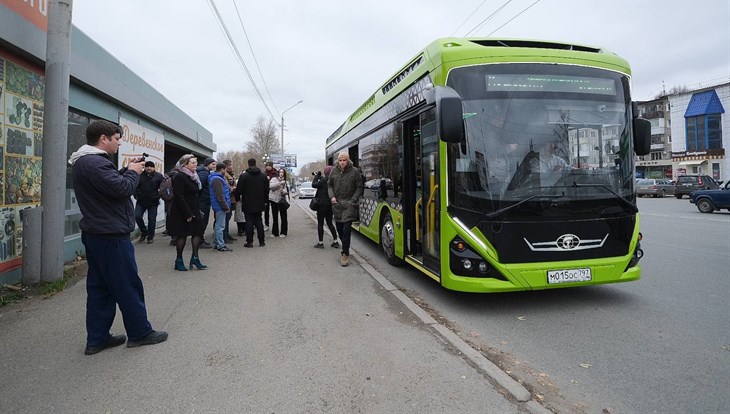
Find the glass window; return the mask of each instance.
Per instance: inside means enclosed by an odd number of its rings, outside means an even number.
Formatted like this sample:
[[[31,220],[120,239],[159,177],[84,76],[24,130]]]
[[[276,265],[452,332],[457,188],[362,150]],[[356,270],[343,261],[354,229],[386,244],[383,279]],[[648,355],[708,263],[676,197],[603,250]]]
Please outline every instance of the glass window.
[[[691,152],[696,151],[696,117],[691,117],[686,119],[686,133],[687,151]]]
[[[721,114],[707,115],[707,123],[708,149],[718,149],[722,148],[722,137],[721,118]]]

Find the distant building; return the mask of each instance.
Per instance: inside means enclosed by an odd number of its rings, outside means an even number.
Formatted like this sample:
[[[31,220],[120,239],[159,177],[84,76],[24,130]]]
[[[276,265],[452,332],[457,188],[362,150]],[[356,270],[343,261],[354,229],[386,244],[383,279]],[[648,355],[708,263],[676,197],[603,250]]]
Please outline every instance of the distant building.
[[[651,153],[643,156],[638,156],[636,162],[636,169],[637,177],[642,178],[673,178],[672,151],[672,141],[670,115],[670,106],[668,96],[664,96],[653,100],[639,103],[639,116],[651,122]]]
[[[0,285],[21,280],[23,236],[22,211],[40,204],[43,149],[43,139],[54,139],[43,135],[46,45],[48,18],[48,1],[0,0]],[[184,153],[193,153],[201,157],[210,157],[216,149],[211,133],[182,111],[121,62],[74,26],[71,37],[67,157],[85,143],[85,128],[92,120],[105,119],[121,125],[125,132],[118,162],[125,165],[125,160],[148,153],[160,170],[169,170]],[[81,217],[68,171],[66,171],[64,257],[67,262],[83,251],[78,223]]]
[[[671,112],[672,164],[674,171],[674,176],[689,174],[707,174],[718,180],[730,180],[730,159],[726,154],[730,146],[730,118],[726,112],[725,108],[730,108],[730,82],[720,85],[668,96]]]

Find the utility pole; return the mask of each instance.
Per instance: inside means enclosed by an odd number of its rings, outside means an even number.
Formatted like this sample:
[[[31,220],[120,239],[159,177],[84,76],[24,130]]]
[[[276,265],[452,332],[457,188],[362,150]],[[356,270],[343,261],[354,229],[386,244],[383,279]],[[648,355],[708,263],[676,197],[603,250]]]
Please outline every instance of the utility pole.
[[[41,281],[54,281],[63,278],[64,257],[63,253],[65,218],[66,170],[70,69],[70,40],[71,34],[72,0],[50,0],[49,10],[45,68],[45,84],[43,134],[43,161],[41,191],[42,218],[41,255]]]
[[[281,115],[281,150],[282,156],[283,158],[285,152],[284,149],[284,113],[295,107],[303,102],[303,100],[301,100],[296,103],[282,112]]]

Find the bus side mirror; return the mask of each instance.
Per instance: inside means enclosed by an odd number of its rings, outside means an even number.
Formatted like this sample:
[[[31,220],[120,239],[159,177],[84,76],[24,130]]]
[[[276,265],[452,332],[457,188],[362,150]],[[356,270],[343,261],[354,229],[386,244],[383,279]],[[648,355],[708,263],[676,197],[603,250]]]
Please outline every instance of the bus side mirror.
[[[650,153],[651,145],[651,122],[645,119],[637,118],[633,120],[634,151],[638,155],[646,155]]]
[[[451,143],[459,143],[463,140],[464,132],[463,110],[462,101],[458,93],[450,87],[442,86],[438,86],[427,89],[425,93],[427,102],[436,106],[437,120],[437,132],[441,140]]]

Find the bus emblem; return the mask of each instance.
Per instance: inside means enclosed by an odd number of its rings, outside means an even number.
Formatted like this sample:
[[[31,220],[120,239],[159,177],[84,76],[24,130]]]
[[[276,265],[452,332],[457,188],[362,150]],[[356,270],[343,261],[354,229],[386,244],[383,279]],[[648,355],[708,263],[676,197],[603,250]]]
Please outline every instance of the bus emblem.
[[[557,246],[565,250],[572,250],[580,245],[580,240],[578,236],[571,234],[564,234],[557,239]]]

